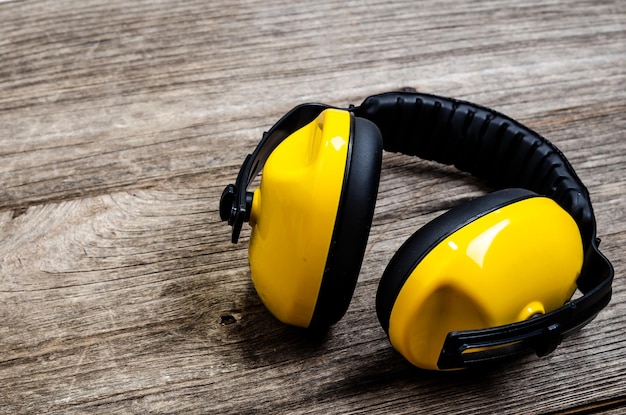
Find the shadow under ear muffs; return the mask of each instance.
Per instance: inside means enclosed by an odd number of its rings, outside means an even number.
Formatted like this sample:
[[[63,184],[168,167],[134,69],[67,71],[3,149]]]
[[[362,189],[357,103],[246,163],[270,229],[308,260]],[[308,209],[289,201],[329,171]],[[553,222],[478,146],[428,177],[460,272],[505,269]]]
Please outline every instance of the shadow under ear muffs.
[[[561,151],[538,134],[502,114],[474,104],[413,92],[379,94],[366,99],[360,106],[343,110],[320,104],[305,104],[294,108],[265,133],[256,150],[245,159],[235,185],[228,185],[222,195],[219,215],[233,227],[232,241],[236,243],[244,221],[252,226],[249,253],[251,274],[256,290],[266,306],[280,321],[301,327],[324,328],[338,321],[346,312],[356,284],[371,224],[380,174],[382,149],[455,165],[500,190],[453,209],[418,230],[395,254],[380,281],[376,301],[377,317],[395,349],[416,366],[429,369],[455,369],[497,362],[534,352],[540,356],[551,353],[566,336],[586,325],[610,302],[613,270],[609,261],[599,252],[595,221],[588,192]],[[261,186],[252,193],[246,190],[262,170]],[[584,294],[571,300],[576,287]]]

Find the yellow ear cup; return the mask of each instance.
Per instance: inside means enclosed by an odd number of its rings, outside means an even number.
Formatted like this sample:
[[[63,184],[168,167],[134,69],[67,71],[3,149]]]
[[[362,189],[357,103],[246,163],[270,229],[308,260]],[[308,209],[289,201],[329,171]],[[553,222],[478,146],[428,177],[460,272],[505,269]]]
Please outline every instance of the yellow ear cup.
[[[252,231],[249,249],[249,259],[252,279],[259,296],[270,311],[280,320],[286,323],[303,327],[308,326],[314,311],[337,213],[348,153],[350,130],[350,114],[346,111],[326,110],[317,119],[294,133],[282,142],[272,153],[265,164],[259,189],[255,190],[250,220]]]
[[[485,213],[471,219],[464,211],[460,216],[470,220],[453,226],[454,219],[459,216],[452,209],[440,223],[446,230],[422,252],[412,252],[419,257],[409,268],[387,313],[379,311],[379,318],[388,316],[387,327],[389,338],[395,349],[417,367],[438,370],[437,363],[445,337],[449,332],[498,326],[530,318],[535,314],[543,314],[562,306],[573,294],[583,261],[583,247],[578,227],[570,215],[549,198],[525,195],[521,192],[509,194],[491,196],[485,205],[492,207]],[[420,246],[419,239],[429,237],[418,233],[407,246]],[[408,256],[412,253],[401,249],[398,254]],[[381,285],[394,279],[387,276],[387,281],[381,281]],[[391,262],[398,266],[402,259]]]
[[[301,327],[324,327],[336,322],[346,311],[357,279],[373,213],[380,170],[382,147],[379,130],[371,122],[353,117],[348,111],[326,109],[312,122],[289,136],[270,155],[264,168],[259,189],[254,192],[250,221],[252,232],[249,249],[249,259],[252,279],[257,292],[268,309],[282,322]]]

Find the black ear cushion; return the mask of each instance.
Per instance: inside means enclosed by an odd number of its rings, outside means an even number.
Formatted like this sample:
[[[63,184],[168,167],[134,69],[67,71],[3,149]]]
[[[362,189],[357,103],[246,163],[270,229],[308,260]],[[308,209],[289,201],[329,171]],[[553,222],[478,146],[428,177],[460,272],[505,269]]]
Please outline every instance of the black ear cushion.
[[[454,208],[425,225],[413,234],[400,248],[394,255],[383,274],[377,291],[376,302],[377,315],[382,328],[388,333],[390,316],[396,299],[404,283],[421,260],[437,245],[447,237],[464,226],[481,217],[500,208],[515,202],[532,197],[537,196],[534,192],[525,189],[513,188],[498,191],[491,193]]]
[[[325,328],[341,319],[347,310],[355,288],[363,258],[374,212],[382,161],[382,138],[378,127],[370,121],[353,116],[348,157],[336,220],[324,273],[313,316],[309,328]]]

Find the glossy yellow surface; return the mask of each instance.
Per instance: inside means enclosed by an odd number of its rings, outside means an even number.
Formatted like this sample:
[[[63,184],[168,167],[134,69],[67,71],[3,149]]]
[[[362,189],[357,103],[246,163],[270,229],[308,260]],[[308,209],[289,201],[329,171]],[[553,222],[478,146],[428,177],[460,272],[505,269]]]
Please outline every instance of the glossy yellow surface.
[[[311,321],[320,287],[338,208],[347,160],[351,118],[349,112],[329,109],[322,112],[317,119],[285,139],[273,152],[268,159],[263,170],[260,188],[255,191],[251,213],[250,224],[253,228],[249,248],[249,259],[252,279],[259,296],[270,311],[280,320],[286,323],[306,328]]]
[[[437,369],[437,361],[447,332],[498,326],[524,320],[536,314],[543,314],[562,306],[573,294],[583,260],[582,243],[578,228],[572,217],[549,198],[534,197],[507,205],[470,223],[443,240],[418,264],[402,288],[393,307],[390,319],[389,338],[394,347],[414,365],[428,369]]]

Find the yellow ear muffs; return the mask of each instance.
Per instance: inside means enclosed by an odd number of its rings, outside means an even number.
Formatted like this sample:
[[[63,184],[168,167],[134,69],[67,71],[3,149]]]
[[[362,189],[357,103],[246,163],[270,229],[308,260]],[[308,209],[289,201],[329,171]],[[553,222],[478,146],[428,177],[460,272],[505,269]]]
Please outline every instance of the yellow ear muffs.
[[[346,311],[353,293],[363,257],[373,213],[381,166],[382,142],[378,128],[372,122],[354,117],[349,111],[326,109],[313,121],[293,133],[275,148],[265,164],[259,189],[254,192],[250,220],[252,231],[249,249],[249,259],[252,279],[257,292],[268,309],[282,322],[302,327],[325,327],[339,320]]]
[[[252,153],[245,158],[234,184],[227,184],[219,200],[220,219],[232,227],[231,241],[236,244],[245,221],[252,226],[249,255],[252,278],[259,296],[273,314],[285,323],[310,328],[323,328],[341,319],[349,304],[362,261],[374,209],[381,164],[381,143],[384,149],[456,166],[497,188],[509,188],[472,201],[445,214],[418,230],[395,254],[381,279],[376,300],[378,317],[393,346],[417,367],[445,370],[491,364],[534,352],[540,357],[553,352],[563,339],[589,323],[611,300],[614,269],[600,250],[589,192],[560,150],[540,135],[511,118],[477,104],[407,90],[368,96],[361,105],[339,110],[324,104],[309,103],[295,106],[267,131]],[[253,193],[247,192],[262,170],[261,186]],[[568,301],[577,287],[583,295]],[[528,188],[544,196],[516,188]]]
[[[395,349],[416,366],[428,369],[438,369],[437,363],[445,338],[449,332],[499,326],[524,320],[549,312],[562,306],[573,294],[583,261],[583,246],[578,227],[570,215],[552,200],[522,189],[505,189],[477,199],[449,211],[417,231],[397,252],[382,277],[377,294],[377,315]]]

